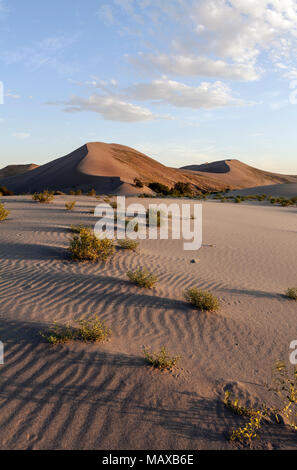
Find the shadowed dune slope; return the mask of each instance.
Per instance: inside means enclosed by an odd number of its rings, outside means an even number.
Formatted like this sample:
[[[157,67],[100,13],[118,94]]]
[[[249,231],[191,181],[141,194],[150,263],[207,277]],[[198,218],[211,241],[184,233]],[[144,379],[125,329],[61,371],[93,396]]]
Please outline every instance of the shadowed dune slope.
[[[117,144],[110,144],[99,142],[94,142],[85,145],[65,156],[50,162],[22,175],[0,178],[0,186],[5,185],[16,193],[30,193],[47,189],[65,191],[78,188],[86,191],[93,188],[102,193],[135,194],[150,192],[147,188],[135,188],[134,179],[138,178],[146,185],[153,181],[165,184],[171,187],[179,181],[191,184],[199,190],[214,191],[221,191],[227,188],[236,189],[260,185],[297,181],[297,177],[292,177],[274,174],[255,169],[236,160],[221,162],[215,162],[209,166],[202,165],[200,171],[191,171],[194,167],[182,169],[170,168],[143,154],[132,148]]]
[[[39,167],[37,166],[39,165],[31,164],[25,164],[21,165],[9,165],[1,169],[0,170],[0,178],[4,178],[13,176],[25,173],[29,171],[31,171]]]
[[[287,183],[285,184],[278,184],[265,186],[261,186],[239,190],[237,191],[233,191],[228,194],[233,195],[231,194],[245,195],[266,194],[267,196],[282,197],[291,198],[297,196],[297,183]]]

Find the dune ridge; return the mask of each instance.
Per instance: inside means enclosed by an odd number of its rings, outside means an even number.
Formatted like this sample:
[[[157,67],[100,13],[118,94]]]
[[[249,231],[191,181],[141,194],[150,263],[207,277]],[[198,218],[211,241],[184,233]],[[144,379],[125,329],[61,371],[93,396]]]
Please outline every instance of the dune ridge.
[[[92,142],[85,145],[65,156],[61,157],[24,174],[4,178],[0,176],[0,185],[6,186],[17,194],[44,190],[45,189],[67,191],[74,189],[80,189],[87,191],[93,188],[102,193],[137,194],[146,192],[150,193],[147,187],[138,189],[134,184],[134,179],[138,178],[146,185],[152,182],[158,182],[172,187],[178,181],[189,183],[198,190],[207,191],[222,191],[226,189],[237,189],[255,186],[289,182],[297,182],[297,176],[280,175],[259,170],[244,164],[236,160],[227,160],[206,165],[185,167],[180,169],[168,167],[132,148],[117,144],[109,144],[101,142]]]

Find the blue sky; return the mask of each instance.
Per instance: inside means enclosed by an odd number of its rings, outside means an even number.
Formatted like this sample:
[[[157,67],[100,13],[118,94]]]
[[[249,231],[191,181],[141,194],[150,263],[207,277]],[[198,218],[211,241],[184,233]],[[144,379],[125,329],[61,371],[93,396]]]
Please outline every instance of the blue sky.
[[[1,167],[13,163],[44,163],[69,152],[89,141],[115,142],[131,146],[168,165],[177,166],[229,158],[237,158],[249,164],[269,170],[297,174],[296,144],[297,92],[297,2],[293,0],[131,0],[54,0],[47,2],[32,0],[0,0],[0,80],[3,84],[4,102],[0,107]]]

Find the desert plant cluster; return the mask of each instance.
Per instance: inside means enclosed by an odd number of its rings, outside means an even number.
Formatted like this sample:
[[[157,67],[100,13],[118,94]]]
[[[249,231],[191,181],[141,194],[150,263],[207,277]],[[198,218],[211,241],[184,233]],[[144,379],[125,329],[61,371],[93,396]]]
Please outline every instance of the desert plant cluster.
[[[251,445],[254,440],[260,438],[263,425],[270,425],[272,422],[280,425],[284,423],[284,418],[286,418],[289,425],[293,430],[297,431],[297,368],[296,366],[291,374],[285,364],[281,361],[277,361],[272,372],[272,381],[271,386],[267,385],[268,390],[278,396],[280,405],[276,407],[263,404],[257,409],[251,407],[247,407],[240,404],[238,399],[231,400],[231,393],[228,391],[225,392],[224,403],[227,408],[235,414],[246,418],[245,423],[241,426],[231,431],[229,435],[230,441]]]
[[[10,213],[10,211],[6,210],[3,204],[1,202],[0,205],[0,221],[4,221],[6,218],[7,220],[7,218]]]

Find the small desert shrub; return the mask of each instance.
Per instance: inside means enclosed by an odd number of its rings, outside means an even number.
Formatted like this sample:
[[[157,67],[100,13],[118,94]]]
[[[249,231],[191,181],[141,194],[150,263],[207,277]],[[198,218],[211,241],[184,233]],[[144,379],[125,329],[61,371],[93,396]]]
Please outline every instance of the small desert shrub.
[[[156,283],[158,279],[145,268],[144,269],[138,268],[135,272],[129,271],[127,275],[131,282],[132,282],[141,287],[148,288],[153,288]]]
[[[81,228],[78,235],[73,235],[69,248],[72,259],[79,261],[87,261],[106,260],[113,255],[115,248],[112,240],[108,239],[99,239],[94,235],[90,229],[86,228]]]
[[[75,195],[78,196],[82,195],[83,194],[81,189],[79,189],[75,191]]]
[[[122,240],[118,240],[118,246],[123,249],[129,250],[136,251],[139,245],[139,244],[136,240],[132,240],[127,238],[127,239]]]
[[[87,194],[87,196],[96,197],[96,190],[95,189],[91,189]]]
[[[104,342],[108,341],[111,335],[111,329],[106,326],[104,322],[99,320],[98,316],[96,316],[92,319],[86,319],[88,320],[82,319],[77,321],[78,327],[77,336],[79,340],[86,342]]]
[[[205,310],[208,311],[214,311],[218,310],[219,306],[220,306],[218,298],[214,296],[210,293],[206,291],[203,291],[196,288],[189,288],[184,294],[185,299],[189,302],[195,307],[203,311]]]
[[[106,326],[104,322],[99,320],[98,315],[90,319],[82,319],[75,322],[78,326],[75,328],[69,325],[59,325],[55,321],[47,334],[41,332],[40,335],[50,343],[55,345],[58,344],[64,344],[70,341],[78,340],[86,342],[104,342],[108,341],[111,335],[111,329]]]
[[[135,186],[139,188],[143,188],[144,186],[143,182],[139,179],[137,178],[135,178],[134,181]]]
[[[50,343],[54,345],[59,344],[63,344],[67,342],[75,340],[77,336],[77,334],[76,330],[69,325],[58,325],[57,322],[54,322],[47,334],[40,332],[40,335]]]
[[[74,201],[70,202],[65,203],[65,206],[66,210],[71,211],[73,210],[76,204],[76,202]]]
[[[53,192],[46,190],[41,193],[34,193],[32,197],[33,200],[37,202],[44,203],[49,203],[53,201],[54,197],[54,196]]]
[[[117,202],[110,202],[110,206],[115,210],[117,209]]]
[[[14,195],[14,192],[8,189],[7,188],[6,186],[2,186],[1,188],[0,186],[0,193],[4,196],[10,196]]]
[[[293,300],[297,300],[297,287],[295,288],[291,288],[287,289],[286,294],[287,297]]]
[[[170,370],[170,371],[176,367],[178,362],[181,358],[181,356],[173,356],[167,351],[165,346],[162,346],[161,350],[157,352],[152,352],[151,350],[143,349],[143,353],[148,362],[155,367],[161,370],[166,370],[164,369]]]
[[[0,203],[0,221],[2,221],[6,219],[10,213],[10,211],[6,210],[3,204]]]

